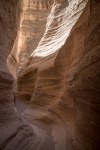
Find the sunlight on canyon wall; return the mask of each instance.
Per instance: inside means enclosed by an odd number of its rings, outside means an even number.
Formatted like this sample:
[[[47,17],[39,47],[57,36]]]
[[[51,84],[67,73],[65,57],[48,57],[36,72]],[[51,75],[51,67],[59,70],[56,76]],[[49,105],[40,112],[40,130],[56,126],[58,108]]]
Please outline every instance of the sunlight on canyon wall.
[[[100,19],[100,1],[96,0],[75,0],[31,0],[8,0],[2,0],[0,3],[0,150],[79,150],[100,150],[100,94]],[[17,84],[17,90],[15,89]]]
[[[59,50],[61,47],[65,42],[70,33],[71,30],[75,23],[78,19],[82,12],[87,2],[87,1],[80,0],[74,1],[69,1],[65,0],[61,3],[54,3],[50,14],[48,18],[45,32],[41,40],[38,45],[38,46],[32,54],[31,56],[33,56],[44,57],[53,53]]]

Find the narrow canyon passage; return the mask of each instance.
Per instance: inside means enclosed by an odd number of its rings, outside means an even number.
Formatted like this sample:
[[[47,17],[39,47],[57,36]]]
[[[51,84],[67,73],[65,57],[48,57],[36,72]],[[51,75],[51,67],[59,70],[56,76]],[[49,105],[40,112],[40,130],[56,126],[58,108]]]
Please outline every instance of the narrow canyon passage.
[[[27,116],[23,116],[23,112],[28,106],[29,105],[27,99],[25,102],[25,99],[19,98],[21,99],[16,99],[15,106],[18,111],[24,120],[25,120],[29,123],[30,123],[33,128],[35,133],[37,137],[36,139],[36,143],[38,143],[38,145],[36,145],[35,149],[46,150],[62,150],[60,149],[64,150],[69,149],[68,144],[67,146],[68,141],[67,141],[68,139],[67,130],[64,126],[63,120],[62,123],[56,120],[49,119],[41,120],[41,119],[45,114],[46,116],[45,111],[43,114],[43,110],[39,110],[38,108],[34,109],[32,113],[34,114],[34,117]]]
[[[22,115],[21,114],[28,106],[28,102],[24,100],[20,99],[16,99],[15,106],[18,111],[23,119],[29,123],[29,125],[30,123],[35,133],[36,137],[36,139],[34,147],[35,149],[39,149],[43,150],[41,149],[47,150],[45,149],[50,150],[52,149],[53,150],[55,149],[55,147],[54,139],[52,135],[52,130],[50,126],[48,124],[38,121],[37,118],[33,118],[29,117],[30,116],[25,117]],[[37,116],[37,113],[36,114]]]
[[[10,1],[0,0],[0,150],[100,150],[100,1],[98,0],[8,0]]]

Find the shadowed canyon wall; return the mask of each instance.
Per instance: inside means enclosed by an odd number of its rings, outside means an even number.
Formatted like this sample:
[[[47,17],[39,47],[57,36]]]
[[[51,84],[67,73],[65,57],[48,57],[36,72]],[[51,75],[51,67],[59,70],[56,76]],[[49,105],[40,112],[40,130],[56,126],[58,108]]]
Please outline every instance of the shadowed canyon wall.
[[[0,1],[0,79],[0,134],[0,150],[68,150],[99,150],[100,148],[100,104],[99,100],[100,94],[100,41],[99,43],[100,35],[100,0],[91,0],[93,1],[79,0],[75,1],[71,0],[52,1],[47,3],[45,0],[41,1],[27,1],[28,6],[25,2],[14,0],[5,1]],[[16,107],[17,101],[16,101],[14,107],[13,84],[17,77],[17,97],[18,100],[27,98],[27,105],[20,113],[19,108]],[[46,12],[47,22],[43,22],[42,29],[40,33],[38,30],[41,24],[38,24],[38,21],[43,20],[42,16],[39,18],[40,14],[40,7],[44,14],[44,8]],[[25,14],[28,18],[21,21],[21,32],[19,31],[20,19],[21,18],[25,17]],[[34,22],[33,12],[34,13],[40,20]],[[23,7],[24,16],[22,16],[21,11]],[[36,33],[33,32],[37,28]],[[15,72],[19,72],[17,76]],[[31,29],[31,22],[33,27]],[[49,10],[46,9],[50,6]],[[17,41],[22,39],[22,41]],[[32,23],[30,20],[31,17]]]
[[[21,1],[15,0],[8,0],[10,1],[2,0],[4,1],[0,1],[0,150],[22,150],[24,146],[28,143],[31,150],[33,150],[36,146],[38,142],[39,144],[39,140],[35,141],[37,135],[35,134],[31,126],[26,123],[19,115],[17,111],[14,106],[13,93],[12,91],[14,79],[9,70],[8,69],[6,62],[7,57],[10,53],[13,47],[14,42],[17,36],[18,27],[19,23],[20,11],[21,5]],[[36,145],[32,146],[34,142],[35,142]],[[29,149],[27,147],[27,145],[25,149]]]

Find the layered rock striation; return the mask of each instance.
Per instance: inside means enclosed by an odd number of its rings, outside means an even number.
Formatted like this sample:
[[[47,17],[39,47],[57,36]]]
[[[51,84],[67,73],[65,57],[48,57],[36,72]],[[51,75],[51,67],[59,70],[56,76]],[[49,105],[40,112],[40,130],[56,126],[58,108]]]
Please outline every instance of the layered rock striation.
[[[38,150],[40,146],[39,143],[43,144],[42,136],[41,136],[43,132],[39,129],[34,127],[34,129],[38,131],[38,134],[37,132],[33,130],[33,126],[29,124],[23,119],[14,106],[13,88],[14,78],[10,72],[7,65],[6,60],[7,60],[7,56],[10,57],[14,42],[16,40],[19,22],[20,14],[20,9],[22,4],[21,1],[15,0],[14,1],[12,0],[7,1],[3,0],[4,1],[0,1],[0,150],[17,150],[28,149],[32,150],[36,148],[37,146]],[[10,65],[10,61],[8,59],[9,63]],[[45,135],[44,137],[44,142],[45,140]],[[45,149],[43,145],[42,147],[44,149]],[[13,67],[9,66],[11,67],[10,69]]]
[[[18,89],[18,93],[21,95],[27,95],[32,96],[32,92],[34,96],[35,95],[38,95],[31,91],[35,90],[34,89],[34,85],[36,86],[35,91],[35,92],[39,90],[41,91],[44,86],[46,88],[44,84],[46,84],[48,88],[47,92],[49,92],[50,88],[52,89],[53,80],[55,83],[55,80],[58,80],[58,85],[55,87],[54,88],[58,89],[58,93],[60,91],[58,86],[63,87],[59,85],[64,83],[62,83],[63,79],[63,75],[57,71],[55,64],[55,60],[58,52],[61,47],[64,43],[69,34],[71,29],[79,17],[85,7],[86,1],[79,1],[78,3],[71,1],[68,3],[69,2],[65,0],[60,3],[55,2],[52,8],[51,13],[48,18],[47,24],[46,25],[46,29],[44,34],[38,45],[38,46],[31,55],[31,56],[28,63],[29,67],[26,70],[19,74],[18,79],[18,86],[17,84]],[[35,75],[32,75],[30,79],[27,75],[32,74],[28,72],[34,72]],[[57,98],[58,99],[59,95],[56,99],[54,96],[55,102]],[[36,84],[34,84],[35,82],[34,77],[36,80]],[[50,97],[50,102],[52,98],[51,99],[50,95],[47,97]],[[46,91],[44,91],[44,96],[46,93]],[[46,101],[48,104],[47,100],[44,100],[46,104]],[[38,93],[39,95],[38,96],[40,97],[39,91]],[[38,73],[36,73],[37,71],[38,69]],[[49,83],[50,85],[51,87],[49,87]],[[35,102],[35,98],[33,98],[34,100]],[[38,102],[37,99],[36,102]],[[41,102],[40,102],[41,104],[43,103]],[[41,73],[44,72],[46,73]],[[26,79],[27,77],[27,81]],[[50,80],[51,78],[51,82]]]
[[[21,21],[20,40],[19,38],[19,60],[20,58],[18,70],[17,72],[23,71],[26,68],[29,61],[29,58],[32,53],[36,48],[44,33],[46,24],[47,18],[50,12],[53,2],[53,0],[47,1],[42,1],[40,0],[36,1],[34,0],[30,1],[31,0],[27,1],[27,5],[25,2],[25,7],[23,7],[23,15]]]
[[[86,1],[77,1],[77,3],[72,1],[68,2],[64,1],[60,3],[55,3],[51,11],[51,14],[46,27],[46,31],[38,46],[32,55],[31,60],[29,65],[23,73],[18,76],[18,90],[19,94],[28,95],[28,94],[32,97],[28,108],[24,111],[24,115],[33,117],[37,118],[46,122],[48,119],[55,120],[62,125],[66,124],[68,128],[67,132],[68,136],[69,149],[78,149],[82,150],[87,149],[100,149],[99,144],[100,140],[98,136],[99,136],[99,110],[99,83],[99,60],[100,62],[99,53],[100,53],[99,48],[99,36],[100,10],[99,12],[100,2],[98,1],[89,1],[84,11],[80,17],[80,14],[85,6]],[[34,71],[35,76],[31,77],[26,80],[27,76],[33,71]],[[32,82],[33,78],[35,82]],[[61,121],[58,121],[60,117]]]
[[[82,0],[73,1],[71,0],[55,0],[55,3],[51,0],[47,1],[43,0],[40,2],[39,0],[35,1],[26,1],[28,4],[27,9],[23,5],[23,10],[26,10],[24,15],[28,17],[26,20],[22,21],[21,31],[20,35],[18,27],[21,13],[22,4],[21,1],[14,0],[4,1],[0,1],[0,75],[0,140],[0,150],[34,150],[32,149],[41,150],[87,150],[85,149],[94,150],[100,150],[100,140],[99,136],[100,130],[100,123],[99,119],[100,109],[99,105],[100,105],[99,99],[100,95],[100,42],[99,43],[100,35],[100,2],[95,0],[90,1]],[[35,11],[40,8],[47,11],[47,8],[53,4],[52,9],[47,21],[45,32],[43,31],[37,41],[33,40],[36,45],[32,45],[30,38],[34,38],[33,35],[37,35],[38,31],[34,34],[34,28],[30,28],[31,24],[37,27],[36,20],[31,22],[30,19],[34,19],[33,14],[33,8],[30,7],[35,7]],[[23,54],[19,53],[19,49],[17,49],[17,45],[19,46],[18,38],[21,38],[21,34],[26,37],[22,45],[23,52],[27,57],[26,49],[27,41],[29,38],[28,44],[31,44],[29,51],[31,55],[26,59]],[[14,81],[17,78],[17,94],[19,99],[16,101],[14,107],[13,85]],[[18,57],[22,58],[22,62],[19,63],[19,67],[17,71],[21,70],[17,77],[16,73],[16,69],[18,65]],[[42,16],[38,19],[43,20]],[[25,97],[28,100],[25,102]],[[41,16],[39,12],[38,17]],[[25,0],[23,4],[25,4]]]

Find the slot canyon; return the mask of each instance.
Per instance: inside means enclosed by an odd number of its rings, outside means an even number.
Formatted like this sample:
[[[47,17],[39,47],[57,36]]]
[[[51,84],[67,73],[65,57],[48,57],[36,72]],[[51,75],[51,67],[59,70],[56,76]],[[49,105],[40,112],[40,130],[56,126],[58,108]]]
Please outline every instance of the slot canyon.
[[[100,150],[100,74],[100,0],[0,0],[0,150]]]

